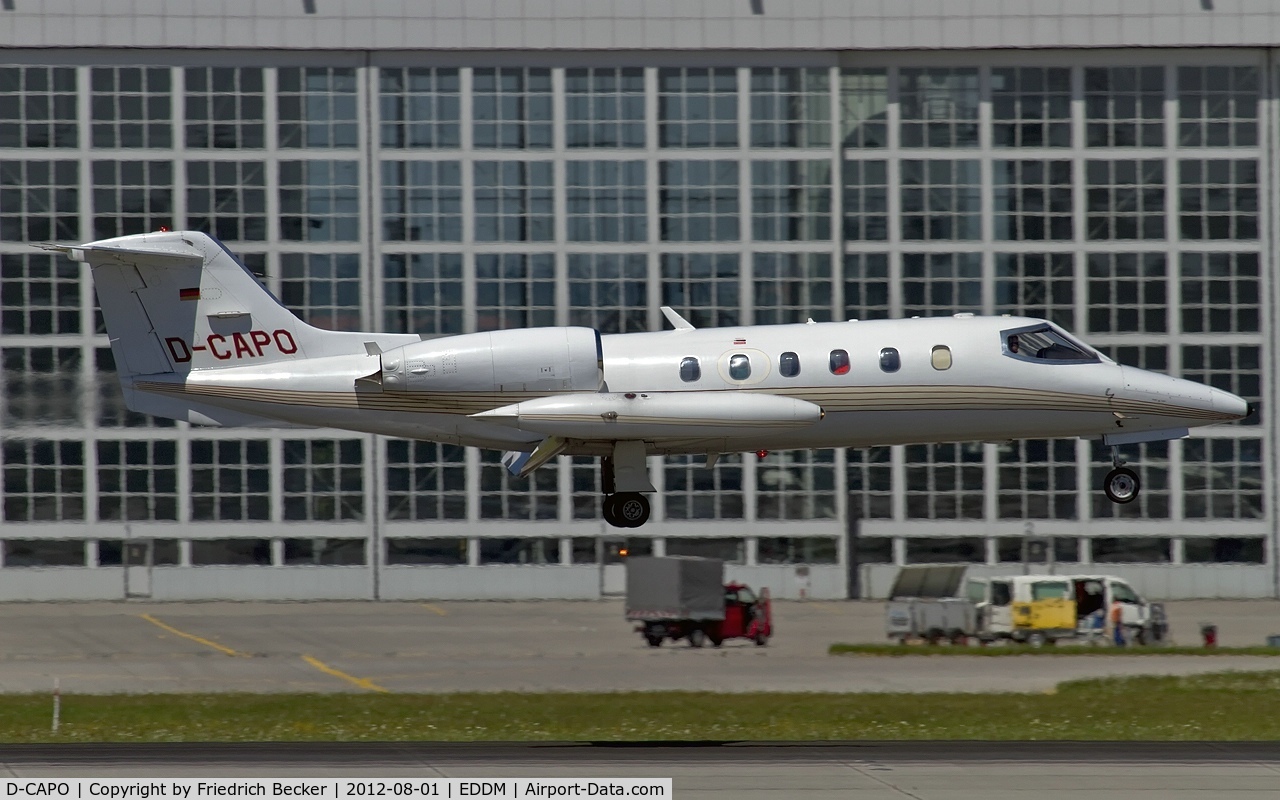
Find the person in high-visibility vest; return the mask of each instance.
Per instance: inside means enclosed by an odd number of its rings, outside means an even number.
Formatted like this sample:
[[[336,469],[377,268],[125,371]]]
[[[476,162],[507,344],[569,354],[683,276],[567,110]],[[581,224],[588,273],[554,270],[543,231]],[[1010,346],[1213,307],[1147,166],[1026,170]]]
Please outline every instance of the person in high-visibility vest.
[[[1118,647],[1124,647],[1126,644],[1123,621],[1123,604],[1118,600],[1114,600],[1111,606],[1110,617],[1113,630],[1113,644]]]

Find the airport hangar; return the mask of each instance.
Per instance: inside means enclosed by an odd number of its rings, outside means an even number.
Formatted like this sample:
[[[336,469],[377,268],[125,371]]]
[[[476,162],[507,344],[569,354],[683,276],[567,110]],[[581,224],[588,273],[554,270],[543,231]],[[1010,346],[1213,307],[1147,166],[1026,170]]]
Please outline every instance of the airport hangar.
[[[271,0],[101,2],[7,0],[0,9],[0,243],[3,377],[0,599],[592,598],[621,590],[620,551],[723,556],[735,575],[784,597],[880,596],[900,563],[969,562],[977,572],[1021,571],[1025,548],[1060,570],[1120,573],[1153,597],[1276,597],[1275,348],[1280,11],[1268,0],[1094,0],[787,0],[527,0],[523,3]],[[1112,506],[1097,489],[1109,462],[1099,444],[1071,439],[729,456],[709,471],[696,459],[654,459],[655,520],[629,536],[600,522],[597,464],[564,457],[526,481],[509,478],[495,453],[328,431],[207,429],[144,418],[125,411],[85,267],[29,247],[40,240],[73,243],[162,227],[204,229],[223,239],[298,315],[319,326],[446,334],[505,327],[576,324],[611,332],[659,329],[668,304],[700,326],[975,313],[1029,314],[1055,320],[1121,361],[1214,384],[1262,404],[1258,418],[1128,450],[1147,487],[1133,506]]]

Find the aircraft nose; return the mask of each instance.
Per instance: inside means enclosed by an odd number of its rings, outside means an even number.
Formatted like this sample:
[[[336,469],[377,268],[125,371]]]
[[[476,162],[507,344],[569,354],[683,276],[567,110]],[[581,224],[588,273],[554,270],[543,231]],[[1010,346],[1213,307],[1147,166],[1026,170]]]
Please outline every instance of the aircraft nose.
[[[1253,406],[1240,397],[1224,390],[1212,388],[1212,405],[1215,411],[1240,419],[1248,416],[1254,412]]]

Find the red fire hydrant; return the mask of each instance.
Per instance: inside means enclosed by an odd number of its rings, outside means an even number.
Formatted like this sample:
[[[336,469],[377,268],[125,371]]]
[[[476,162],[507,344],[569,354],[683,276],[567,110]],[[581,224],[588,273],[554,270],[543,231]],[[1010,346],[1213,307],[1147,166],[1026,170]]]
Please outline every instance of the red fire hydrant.
[[[1216,647],[1217,641],[1217,629],[1215,625],[1207,623],[1202,623],[1200,629],[1204,648],[1211,648]]]

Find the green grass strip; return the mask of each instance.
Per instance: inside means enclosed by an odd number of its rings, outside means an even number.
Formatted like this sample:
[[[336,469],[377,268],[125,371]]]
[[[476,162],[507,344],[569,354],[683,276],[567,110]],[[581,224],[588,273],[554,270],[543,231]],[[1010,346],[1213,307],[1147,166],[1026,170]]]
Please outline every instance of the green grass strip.
[[[899,740],[932,739],[1033,740],[1280,740],[1280,675],[1279,671],[1172,677],[1142,677],[1068,682],[1052,693],[931,694],[717,693],[479,694],[339,694],[63,695],[60,734],[50,734],[52,699],[46,695],[8,695],[0,703],[0,742],[353,741],[484,741]]]
[[[1060,645],[1037,647],[1020,644],[981,646],[910,644],[835,644],[829,647],[829,655],[910,656],[933,655],[986,657],[1079,655],[1104,657],[1188,655],[1201,656],[1280,656],[1280,648],[1261,646],[1235,647],[1167,646],[1141,646],[1115,647],[1108,645]]]

